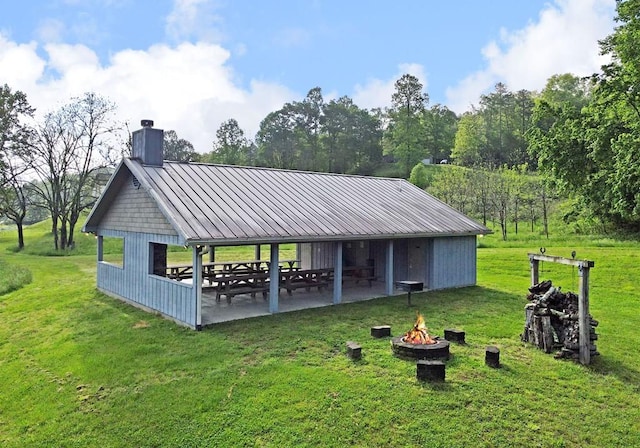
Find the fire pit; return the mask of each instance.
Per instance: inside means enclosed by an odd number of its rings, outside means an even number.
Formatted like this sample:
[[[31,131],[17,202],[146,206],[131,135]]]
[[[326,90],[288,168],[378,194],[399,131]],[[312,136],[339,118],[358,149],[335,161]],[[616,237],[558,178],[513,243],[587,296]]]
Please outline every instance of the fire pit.
[[[435,337],[429,335],[423,318],[419,313],[416,322],[413,328],[402,336],[392,338],[391,343],[392,349],[395,355],[401,358],[408,359],[441,359],[445,360],[449,359],[449,341]]]

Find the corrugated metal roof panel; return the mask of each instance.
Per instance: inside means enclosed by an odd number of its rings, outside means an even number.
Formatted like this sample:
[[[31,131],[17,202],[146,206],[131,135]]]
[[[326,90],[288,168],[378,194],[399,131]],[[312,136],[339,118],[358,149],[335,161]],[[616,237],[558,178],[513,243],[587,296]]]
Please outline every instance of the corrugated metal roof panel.
[[[210,242],[216,244],[272,240],[281,242],[288,241],[373,238],[378,237],[428,235],[485,234],[489,230],[404,180],[233,166],[167,162],[161,167],[145,166],[134,160],[128,160],[127,165],[145,186],[153,191],[161,208],[177,226],[187,241]]]

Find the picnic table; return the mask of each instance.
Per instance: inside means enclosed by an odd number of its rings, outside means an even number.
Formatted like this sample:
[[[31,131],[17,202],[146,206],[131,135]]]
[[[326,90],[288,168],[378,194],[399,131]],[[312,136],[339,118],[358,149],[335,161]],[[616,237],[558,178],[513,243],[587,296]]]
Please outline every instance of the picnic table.
[[[242,273],[261,272],[268,271],[270,266],[270,262],[266,260],[247,260],[243,261],[231,261],[207,262],[202,264],[202,278],[208,280],[210,285],[218,277],[224,274],[235,273]],[[166,273],[167,277],[178,281],[185,279],[193,278],[193,266],[190,264],[181,264],[177,265],[170,265],[166,267]],[[295,266],[299,265],[300,260],[294,259],[289,260],[279,260],[279,269],[282,271],[299,269]]]

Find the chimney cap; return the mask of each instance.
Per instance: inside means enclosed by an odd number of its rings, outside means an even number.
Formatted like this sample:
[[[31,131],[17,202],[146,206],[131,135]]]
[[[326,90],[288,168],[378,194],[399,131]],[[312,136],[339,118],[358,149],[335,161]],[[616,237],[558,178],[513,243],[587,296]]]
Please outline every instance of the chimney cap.
[[[153,127],[154,123],[154,121],[149,119],[144,119],[142,120],[141,121],[141,126],[146,128],[147,127]]]

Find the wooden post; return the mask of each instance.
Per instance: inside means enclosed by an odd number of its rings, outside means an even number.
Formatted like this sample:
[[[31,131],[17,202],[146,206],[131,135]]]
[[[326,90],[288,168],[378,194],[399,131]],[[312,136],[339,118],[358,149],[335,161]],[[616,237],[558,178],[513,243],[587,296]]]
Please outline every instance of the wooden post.
[[[193,276],[192,278],[196,304],[195,327],[199,331],[202,326],[202,258],[203,246],[195,246],[193,249],[192,266]]]
[[[579,277],[579,308],[578,312],[579,324],[579,359],[581,364],[586,365],[590,364],[590,334],[589,299],[589,265],[580,265],[578,269]]]
[[[279,265],[279,244],[270,244],[270,265],[269,278],[270,282],[269,289],[269,313],[277,313],[279,309],[279,291],[280,271],[278,267]]]
[[[531,286],[535,285],[539,283],[539,261],[530,255],[529,258],[530,258],[531,274]]]
[[[333,303],[337,304],[341,303],[342,299],[342,283],[343,247],[343,243],[340,241],[335,243],[334,266],[334,273],[333,296]]]
[[[213,263],[214,261],[215,263],[215,246],[211,245],[208,246],[209,251],[208,252],[209,258],[209,262]]]
[[[256,245],[255,248],[255,260],[261,260],[261,247],[260,245]]]
[[[394,271],[393,267],[394,263],[394,245],[393,240],[388,240],[386,250],[386,259],[385,280],[385,284],[386,296],[392,296],[394,289]]]

